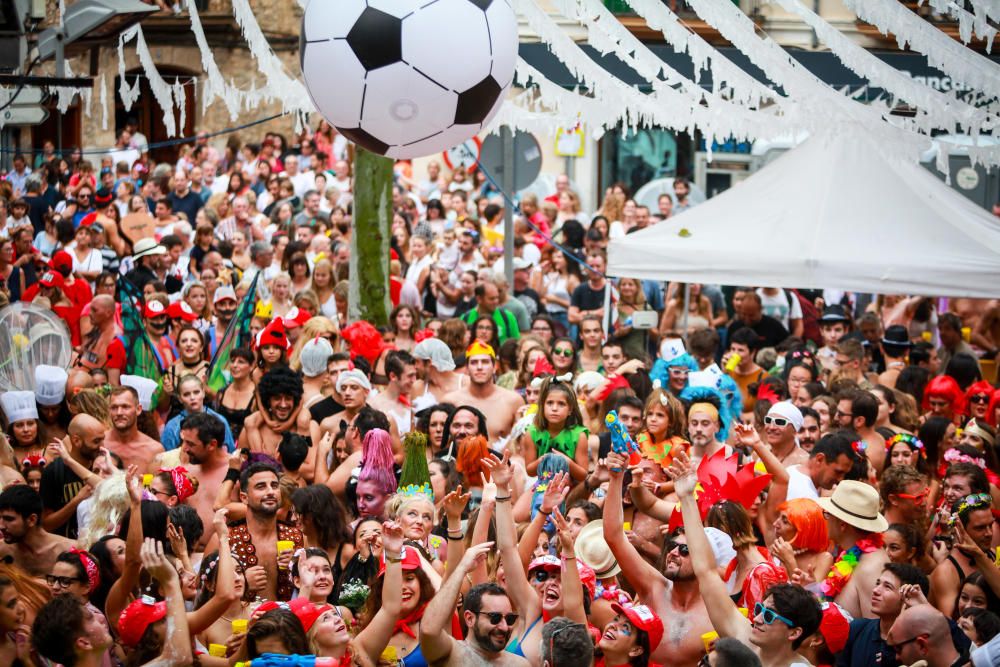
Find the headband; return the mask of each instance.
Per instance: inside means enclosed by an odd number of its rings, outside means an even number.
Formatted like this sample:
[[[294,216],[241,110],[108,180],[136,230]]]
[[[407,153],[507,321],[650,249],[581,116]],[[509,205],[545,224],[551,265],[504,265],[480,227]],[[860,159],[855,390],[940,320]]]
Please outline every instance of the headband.
[[[703,411],[708,412],[717,422],[719,419],[719,413],[717,408],[709,402],[698,402],[692,404],[688,411],[688,416],[697,411]]]
[[[193,484],[187,473],[187,469],[181,465],[170,469],[161,468],[159,472],[169,474],[176,491],[179,502],[183,502],[195,493],[195,489]]]
[[[369,380],[362,371],[355,369],[342,371],[337,378],[336,389],[338,393],[342,392],[343,385],[349,382],[353,382],[357,384],[367,391],[371,391],[372,387]]]
[[[963,430],[963,432],[980,438],[984,443],[991,447],[995,446],[995,436],[990,434],[978,424],[977,420],[970,420]]]
[[[949,463],[955,463],[962,462],[972,464],[984,470],[987,468],[984,460],[972,457],[962,453],[956,449],[951,449],[944,453],[944,460]]]
[[[22,469],[31,467],[44,468],[46,464],[46,459],[42,456],[38,454],[31,454],[23,458],[21,462]]]
[[[898,433],[891,438],[886,444],[886,450],[889,451],[897,444],[901,442],[907,444],[910,449],[918,451],[921,458],[926,458],[926,454],[925,447],[921,440],[911,434],[905,433]]]
[[[89,593],[93,593],[100,587],[100,575],[98,566],[95,558],[88,552],[74,547],[69,549],[69,553],[76,555],[79,559],[81,564],[84,568],[87,576]]]
[[[468,347],[465,354],[467,359],[474,356],[485,355],[495,359],[496,355],[492,347],[477,340]]]

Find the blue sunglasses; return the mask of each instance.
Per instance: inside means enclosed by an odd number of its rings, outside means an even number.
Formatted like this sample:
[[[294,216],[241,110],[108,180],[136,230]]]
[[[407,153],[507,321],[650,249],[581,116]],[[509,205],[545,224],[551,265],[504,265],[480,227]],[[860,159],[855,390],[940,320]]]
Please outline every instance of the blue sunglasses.
[[[754,617],[762,616],[764,623],[768,625],[773,624],[775,620],[779,620],[791,628],[796,627],[796,624],[787,618],[779,614],[774,610],[764,606],[761,602],[757,602],[754,607]]]

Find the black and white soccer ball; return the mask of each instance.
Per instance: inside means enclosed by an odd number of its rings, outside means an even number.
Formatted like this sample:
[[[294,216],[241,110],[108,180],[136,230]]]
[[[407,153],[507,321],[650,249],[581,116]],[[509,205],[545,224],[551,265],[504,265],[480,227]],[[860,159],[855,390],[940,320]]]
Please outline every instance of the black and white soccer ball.
[[[398,159],[419,157],[446,150],[477,134],[499,109],[513,80],[518,46],[517,21],[509,0],[311,0],[305,10],[300,40],[301,67],[307,88],[318,111],[347,138],[375,153]]]

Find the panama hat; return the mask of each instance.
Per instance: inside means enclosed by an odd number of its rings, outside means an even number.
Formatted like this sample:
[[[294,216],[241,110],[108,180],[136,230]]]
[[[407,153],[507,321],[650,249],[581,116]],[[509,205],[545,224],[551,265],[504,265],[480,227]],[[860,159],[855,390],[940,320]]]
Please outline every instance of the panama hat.
[[[888,529],[888,522],[878,510],[880,505],[879,493],[871,486],[865,483],[851,480],[847,480],[839,483],[830,497],[821,497],[815,500],[824,511],[853,526],[864,531],[881,533]]]

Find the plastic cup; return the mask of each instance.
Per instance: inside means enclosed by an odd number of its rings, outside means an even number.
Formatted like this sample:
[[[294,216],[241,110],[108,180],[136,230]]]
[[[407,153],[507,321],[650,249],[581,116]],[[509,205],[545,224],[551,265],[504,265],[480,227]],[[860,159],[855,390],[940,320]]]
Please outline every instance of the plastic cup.
[[[246,634],[248,627],[248,619],[234,619],[231,625],[233,634]]]
[[[725,370],[730,373],[734,372],[741,362],[743,357],[737,353],[733,353],[727,361],[725,365]]]
[[[213,643],[209,645],[209,655],[213,657],[218,657],[222,658],[226,657],[226,647],[227,646]]]
[[[962,337],[965,342],[971,342],[971,327],[962,327],[961,330]]]
[[[295,545],[293,541],[289,540],[277,540],[277,551],[279,556],[286,551],[291,551]],[[282,567],[279,569],[287,569]]]
[[[143,486],[147,488],[150,487],[152,481],[155,475],[152,474],[148,473],[143,475],[142,480]]]
[[[623,530],[625,531],[629,531],[633,528],[630,522],[623,522]]]
[[[921,333],[921,337],[924,341],[928,342],[931,342],[933,337],[932,333],[929,331],[924,331]]]
[[[719,637],[718,633],[714,631],[710,631],[701,635],[701,639],[706,653],[710,653],[715,642]]]

